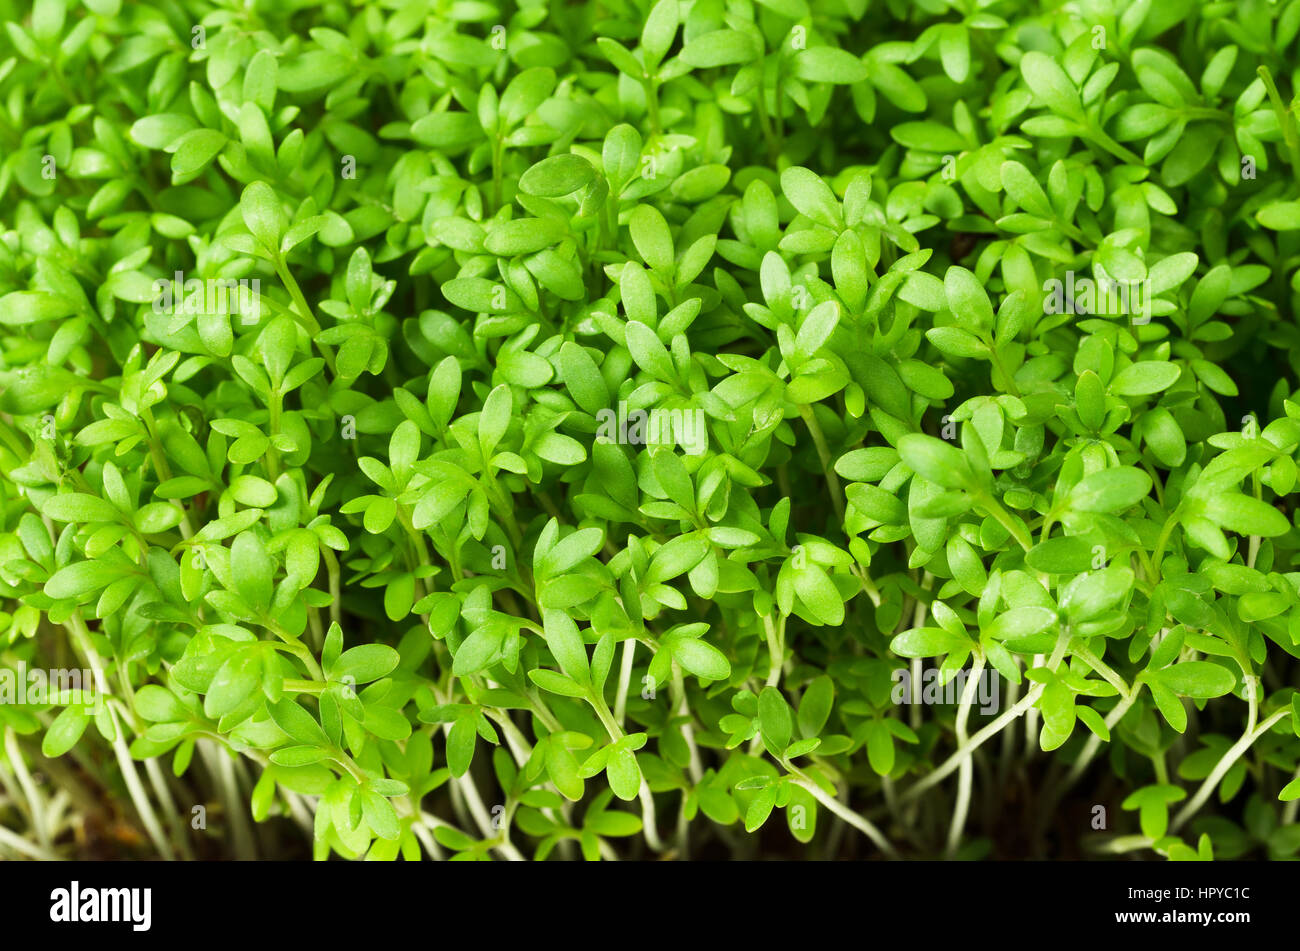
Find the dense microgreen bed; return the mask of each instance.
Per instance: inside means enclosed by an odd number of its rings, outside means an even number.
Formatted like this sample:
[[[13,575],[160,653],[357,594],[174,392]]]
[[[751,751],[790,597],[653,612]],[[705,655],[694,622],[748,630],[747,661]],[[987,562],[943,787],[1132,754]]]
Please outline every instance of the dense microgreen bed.
[[[1300,137],[1292,97],[1300,2],[942,0],[240,3],[0,3],[0,642],[0,856],[341,857],[349,858],[1294,857],[1300,847],[1296,486]]]

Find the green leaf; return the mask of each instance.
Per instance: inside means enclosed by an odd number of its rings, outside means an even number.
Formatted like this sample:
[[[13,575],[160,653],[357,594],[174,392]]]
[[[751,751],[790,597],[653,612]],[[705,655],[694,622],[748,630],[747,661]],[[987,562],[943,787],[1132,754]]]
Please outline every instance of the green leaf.
[[[218,131],[200,128],[192,130],[184,134],[174,143],[175,150],[171,156],[172,185],[181,185],[194,179],[205,170],[223,149],[228,141],[226,136]]]
[[[674,264],[674,243],[666,221],[658,210],[648,205],[638,205],[629,219],[628,226],[635,247],[647,265],[659,271],[671,274]],[[660,0],[661,4],[668,0]]]
[[[1116,513],[1130,508],[1149,495],[1152,485],[1151,477],[1141,470],[1128,465],[1100,470],[1086,476],[1075,485],[1069,496],[1069,506],[1076,511],[1106,513]]]
[[[292,768],[309,766],[329,757],[330,752],[327,747],[312,745],[297,745],[276,750],[271,753],[269,758],[276,765]]]
[[[839,321],[839,306],[833,301],[828,301],[814,307],[802,321],[795,343],[796,348],[800,353],[810,356],[816,353],[829,339]]]
[[[72,302],[58,295],[40,291],[15,291],[0,297],[0,324],[11,326],[24,325],[62,318],[75,313],[76,307]]]
[[[829,676],[823,675],[814,679],[805,689],[799,703],[797,718],[800,732],[806,737],[814,737],[819,735],[825,726],[832,708],[835,690],[833,681]]]
[[[50,723],[41,742],[41,751],[44,756],[50,758],[60,757],[73,748],[84,733],[92,717],[83,705],[69,705]]]
[[[898,442],[898,450],[903,462],[914,472],[931,482],[944,488],[955,489],[970,487],[974,482],[973,473],[964,453],[942,441],[928,435],[912,433],[903,436]]]
[[[890,650],[901,656],[915,658],[937,656],[956,650],[968,649],[971,643],[966,638],[955,635],[941,628],[923,627],[905,631],[895,636],[890,643]]]
[[[543,617],[546,643],[565,674],[577,683],[585,686],[589,681],[589,664],[586,649],[576,624],[568,615],[560,611],[551,610],[545,612]]]
[[[777,794],[776,786],[769,786],[760,790],[751,801],[745,815],[745,828],[748,833],[754,833],[767,821],[775,805]]]
[[[1256,213],[1256,219],[1263,227],[1278,231],[1300,230],[1300,202],[1294,201],[1274,201],[1260,208]]]
[[[783,193],[797,211],[817,223],[837,230],[844,225],[840,205],[832,190],[817,174],[806,168],[792,165],[781,173],[781,185]]]
[[[121,577],[121,570],[102,562],[91,561],[75,562],[61,569],[49,578],[45,585],[45,592],[49,597],[57,599],[70,598],[79,599],[105,587]]]
[[[984,332],[992,328],[994,321],[993,310],[985,291],[973,274],[965,268],[955,266],[948,268],[944,283],[948,307],[966,330],[975,333]]]
[[[204,698],[204,713],[209,717],[218,718],[239,708],[260,689],[263,677],[263,659],[260,653],[244,650],[234,653],[217,671]]]
[[[273,587],[274,565],[258,536],[251,532],[243,532],[235,538],[231,549],[230,564],[235,591],[253,607],[262,608],[270,604]]]
[[[566,341],[560,348],[558,359],[560,370],[560,377],[580,408],[593,415],[608,407],[610,401],[609,390],[595,362],[586,349],[573,342]]]
[[[1133,589],[1134,575],[1131,569],[1121,566],[1115,566],[1079,576],[1068,584],[1061,595],[1060,604],[1073,624],[1093,619],[1116,607]]]
[[[47,498],[42,508],[43,514],[56,521],[82,523],[119,521],[122,513],[109,502],[92,495],[77,493],[64,493]]]
[[[801,79],[813,82],[848,84],[858,83],[866,79],[869,75],[867,67],[859,58],[844,50],[828,46],[819,46],[802,50],[794,56],[794,73]]]
[[[769,686],[764,688],[758,697],[758,713],[762,739],[769,752],[778,757],[789,745],[793,735],[794,719],[791,709],[778,689]]]
[[[271,187],[263,182],[254,182],[244,189],[240,202],[241,215],[246,226],[255,239],[268,251],[277,251],[287,226],[287,221],[277,196]]]
[[[1046,54],[1036,51],[1030,51],[1023,56],[1020,62],[1021,74],[1037,99],[1057,113],[1070,118],[1082,117],[1082,108],[1077,89],[1056,60]]]
[[[542,669],[528,671],[528,675],[531,680],[543,689],[562,696],[578,698],[585,698],[588,691],[587,687],[562,674],[553,671]]]
[[[1056,216],[1046,194],[1034,176],[1024,165],[1014,161],[1006,161],[1001,165],[1000,176],[1002,185],[1021,208],[1031,214],[1047,220],[1053,220]]]
[[[1207,661],[1187,661],[1161,670],[1147,671],[1144,676],[1179,695],[1200,699],[1209,699],[1229,693],[1236,686],[1236,678],[1232,673],[1220,665]]]
[[[1016,639],[1030,637],[1048,630],[1058,622],[1056,612],[1044,607],[1025,606],[1013,608],[998,616],[984,631],[985,635],[996,640]]]
[[[377,680],[392,672],[397,666],[400,660],[398,652],[389,646],[381,644],[365,644],[349,649],[341,655],[331,671],[331,679],[338,680],[350,678],[353,683],[362,684]]]
[[[1025,563],[1036,570],[1051,574],[1075,574],[1089,570],[1095,559],[1094,547],[1081,537],[1071,536],[1051,538],[1036,545],[1025,555]]]
[[[642,30],[640,48],[648,66],[658,64],[672,44],[679,24],[679,9],[678,0],[659,0],[651,8]]]
[[[611,189],[620,189],[636,175],[640,167],[642,140],[640,134],[632,125],[620,124],[610,129],[605,138],[602,150],[602,163],[605,174],[611,185]]]
[[[476,721],[478,716],[477,712],[471,712],[456,719],[448,730],[446,748],[448,766],[453,776],[463,776],[471,766],[477,741]]]
[[[676,378],[676,371],[668,352],[653,330],[639,321],[629,321],[626,327],[627,346],[638,366],[660,380],[671,381]]]
[[[137,713],[144,719],[150,722],[172,722],[186,719],[188,715],[186,709],[182,706],[173,693],[165,688],[155,684],[146,684],[137,691],[134,698],[134,705]]]
[[[144,117],[136,121],[129,130],[129,137],[141,146],[152,149],[165,149],[188,132],[196,128],[195,120],[191,116],[180,113],[164,113]]]
[[[485,242],[485,248],[489,253],[505,257],[534,253],[550,247],[563,239],[568,232],[564,223],[550,218],[519,218],[495,223],[488,232]]]
[[[1204,515],[1217,524],[1240,534],[1273,537],[1287,533],[1291,527],[1290,520],[1270,504],[1239,493],[1219,492],[1211,495],[1205,500]]]
[[[1045,752],[1061,747],[1073,731],[1076,720],[1074,695],[1067,685],[1060,681],[1054,679],[1047,684],[1042,693],[1038,704],[1043,716],[1043,725],[1040,735],[1040,746]]]
[[[270,49],[261,49],[252,57],[244,74],[242,90],[243,101],[255,103],[266,113],[270,113],[274,106],[278,73],[278,59]]]
[[[506,383],[494,388],[484,402],[478,423],[478,440],[484,457],[490,456],[504,435],[509,425],[513,404],[510,388]]]
[[[725,655],[715,647],[696,638],[684,637],[675,642],[672,649],[673,657],[687,673],[708,680],[727,680],[731,674],[731,666]]]
[[[634,753],[631,749],[621,748],[611,754],[606,769],[606,775],[611,789],[618,798],[624,801],[631,801],[637,797],[642,783],[642,775]]]
[[[520,178],[519,189],[528,194],[543,197],[561,197],[571,194],[590,183],[595,175],[595,170],[587,160],[577,155],[563,154],[545,159],[529,168]]]
[[[275,703],[267,705],[267,711],[277,726],[297,742],[313,747],[329,747],[329,737],[313,716],[287,696]],[[183,711],[175,711],[164,719],[179,719],[178,713],[183,717]],[[139,708],[139,698],[137,694],[137,708]]]
[[[452,671],[456,676],[468,676],[487,668],[496,658],[500,650],[503,638],[499,628],[487,626],[476,629],[463,641],[454,656]]]
[[[1113,394],[1121,396],[1141,396],[1150,395],[1164,391],[1176,382],[1181,374],[1181,368],[1175,364],[1158,361],[1139,361],[1128,365],[1118,372],[1109,384],[1109,391]]]
[[[748,35],[732,29],[720,29],[711,31],[695,37],[685,44],[681,53],[681,59],[691,66],[698,68],[709,68],[746,63],[750,61],[757,55],[758,51],[754,43]]]

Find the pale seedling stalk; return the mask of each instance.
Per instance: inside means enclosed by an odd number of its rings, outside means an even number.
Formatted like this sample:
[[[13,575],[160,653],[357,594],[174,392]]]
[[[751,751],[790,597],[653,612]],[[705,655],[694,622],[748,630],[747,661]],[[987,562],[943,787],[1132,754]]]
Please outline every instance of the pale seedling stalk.
[[[5,732],[5,745],[8,758],[23,795],[29,805],[28,813],[30,821],[40,847],[47,849],[51,846],[51,837],[47,822],[46,803],[28,770],[18,745],[16,733],[12,727],[6,727]]]
[[[1262,736],[1276,723],[1291,715],[1292,710],[1288,707],[1277,711],[1253,729],[1248,730],[1223,756],[1202,784],[1196,793],[1170,823],[1170,831],[1175,832],[1189,820],[1203,805],[1235,762]]]
[[[643,832],[648,846],[656,852],[663,852],[665,847],[658,834],[653,799],[648,782],[642,772],[638,796],[642,809]],[[590,696],[590,702],[609,735],[611,741],[616,742],[624,738],[624,733],[614,718],[603,697],[593,691]]]
[[[636,638],[627,638],[624,642],[622,654],[613,716],[621,727],[625,722],[626,706],[634,667],[636,643]]]
[[[973,735],[963,744],[940,766],[900,794],[900,801],[908,802],[945,778],[972,754],[974,750],[1018,718],[1036,703],[1045,688],[1045,684],[1035,683],[1024,698]],[[1068,636],[1064,631],[1058,639],[1056,647],[1047,665],[1052,671],[1056,670],[1065,652]]]
[[[108,708],[115,735],[112,745],[128,791],[148,835],[161,856],[168,860],[175,859],[175,853],[146,794],[123,735],[123,724],[111,702]],[[74,611],[66,624],[84,659],[89,663],[98,685],[102,687],[108,683],[101,660],[93,646],[90,634],[79,611]]]
[[[950,858],[955,854],[960,844],[970,803],[973,766],[972,759],[968,757],[962,761],[959,772],[957,797],[947,842],[947,853]],[[968,679],[963,687],[955,723],[956,737],[959,748],[968,742],[967,724],[985,662],[983,652],[976,647]]]
[[[834,797],[829,795],[815,782],[796,772],[797,777],[796,783],[806,790],[820,803],[845,822],[862,832],[884,853],[891,858],[897,858],[898,854],[896,850],[871,821],[860,815],[841,803]]]

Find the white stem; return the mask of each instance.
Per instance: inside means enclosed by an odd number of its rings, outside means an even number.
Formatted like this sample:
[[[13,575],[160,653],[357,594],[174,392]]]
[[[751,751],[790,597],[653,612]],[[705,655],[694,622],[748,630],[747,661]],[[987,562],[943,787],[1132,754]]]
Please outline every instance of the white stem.
[[[194,856],[184,829],[184,824],[168,785],[159,765],[158,757],[152,757],[144,761],[146,773],[159,799],[160,806],[171,819],[174,834],[184,857],[192,860]]]
[[[957,799],[952,818],[947,844],[947,853],[950,857],[955,854],[961,840],[970,803],[972,781],[973,761],[967,757],[960,766]],[[983,653],[977,650],[974,656],[969,678],[964,686],[956,719],[956,736],[959,747],[967,741],[967,723],[984,665]]]
[[[910,801],[932,786],[940,782],[956,769],[980,746],[1031,708],[1041,695],[1047,685],[1036,682],[1023,699],[969,738],[966,744],[960,747],[939,767],[921,779],[900,795],[900,802]],[[1054,671],[1060,662],[1069,639],[1067,633],[1062,631],[1048,666]]]
[[[813,797],[830,811],[847,823],[862,832],[883,852],[891,858],[898,858],[898,853],[885,837],[869,820],[850,809],[828,794],[813,781],[801,778],[794,781],[808,791]]]
[[[417,822],[412,825],[412,831],[429,855],[436,860],[443,860],[445,856],[441,848],[423,824]]]
[[[911,688],[913,692],[919,691],[922,680],[923,662],[919,657],[911,660]],[[914,731],[919,730],[921,726],[922,712],[920,704],[916,702],[917,697],[913,695],[911,705],[909,709],[909,724]],[[912,628],[921,628],[924,624],[927,612],[927,607],[924,601],[918,598],[913,614]],[[926,578],[930,577],[927,572]]]
[[[1000,780],[1004,784],[1009,773],[1014,754],[1016,731],[1009,730],[1004,734],[998,769]],[[1013,707],[1019,699],[1022,681],[1016,681],[1009,686],[1009,700]],[[1019,658],[1015,658],[1017,670],[1021,669]]]
[[[30,806],[30,818],[32,829],[41,847],[48,848],[51,844],[46,821],[44,800],[40,793],[27,768],[17,741],[16,734],[12,728],[7,728],[5,734],[5,746],[12,768],[24,795]]]
[[[283,790],[291,815],[294,820],[305,833],[310,836],[314,836],[314,829],[313,814],[302,795],[288,790]]]
[[[166,860],[171,861],[176,858],[171,844],[165,835],[162,826],[144,789],[125,740],[123,722],[111,702],[107,706],[114,733],[113,749],[129,793],[147,833],[158,852]],[[89,631],[79,612],[75,612],[66,624],[73,635],[73,639],[92,668],[100,691],[105,692],[108,681],[104,673],[103,664],[92,643]]]
[[[34,845],[8,829],[0,825],[0,844],[28,857],[45,861],[59,861],[59,856],[46,848]]]
[[[110,715],[113,720],[115,735],[113,748],[131,798],[136,807],[147,833],[163,858],[168,861],[173,861],[176,857],[174,851],[164,832],[151,803],[142,785],[123,735],[123,724],[110,704]]]
[[[1024,758],[1027,762],[1038,748],[1037,738],[1038,728],[1038,709],[1031,706],[1027,712],[1025,720],[1025,741]],[[1041,666],[1044,657],[1040,654],[1033,657],[1032,667]],[[1041,694],[1041,689],[1037,692]]]
[[[495,835],[491,819],[469,772],[456,778],[456,785],[463,797],[469,812],[484,838],[500,838],[501,842],[493,848],[510,861],[525,861],[524,856],[510,843],[507,830],[500,836]],[[449,734],[451,724],[443,724],[444,733]]]
[[[1094,734],[1089,739],[1083,751],[1073,765],[1062,786],[1062,793],[1075,783],[1082,774],[1096,754],[1102,741],[1100,737]],[[1123,697],[1107,717],[1105,723],[1108,730],[1112,731],[1135,701],[1137,693]]]
[[[625,640],[621,662],[618,686],[613,714],[620,726],[624,725],[627,700],[633,671],[636,645],[636,639],[632,637]]]
[[[642,809],[643,833],[647,844],[654,852],[663,852],[665,847],[658,834],[653,797],[647,781],[643,774],[638,794]]]
[[[685,718],[682,728],[683,737],[688,747],[688,770],[693,782],[698,785],[703,779],[703,767],[695,739],[691,710],[687,701],[684,677],[678,667],[674,666],[673,688],[677,698],[675,708],[676,715]]]
[[[1255,741],[1272,727],[1275,723],[1291,714],[1290,708],[1283,708],[1265,720],[1254,730],[1246,732],[1223,756],[1194,796],[1178,814],[1170,824],[1170,831],[1175,832],[1197,812],[1209,797],[1227,772]]]
[[[245,859],[256,859],[256,851],[244,800],[236,779],[233,758],[222,747],[214,747],[212,755],[233,833],[236,847],[236,853]]]

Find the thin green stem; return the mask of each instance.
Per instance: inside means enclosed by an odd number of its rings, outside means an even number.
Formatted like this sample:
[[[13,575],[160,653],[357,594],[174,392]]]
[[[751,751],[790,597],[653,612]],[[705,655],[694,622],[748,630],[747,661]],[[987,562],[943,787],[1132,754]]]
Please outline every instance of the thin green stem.
[[[974,734],[963,744],[939,767],[919,780],[900,795],[900,802],[907,802],[917,797],[927,789],[939,783],[956,769],[982,745],[1021,716],[1037,702],[1045,688],[1045,683],[1035,683],[1024,698],[983,728]],[[1063,632],[1058,639],[1056,647],[1047,665],[1054,672],[1061,661],[1069,635]]]
[[[1202,807],[1231,767],[1248,749],[1276,723],[1282,719],[1291,715],[1291,709],[1287,707],[1276,712],[1261,723],[1253,730],[1249,730],[1227,751],[1216,765],[1197,792],[1172,821],[1170,825],[1170,832],[1175,833],[1181,827]]]
[[[811,406],[805,404],[799,407],[800,414],[814,442],[830,495],[840,525],[843,525],[845,514],[843,495],[838,478],[835,472],[828,444]]]
[[[871,821],[849,808],[827,793],[815,781],[801,775],[795,781],[799,786],[809,792],[815,799],[836,816],[865,835],[889,858],[899,858],[897,850]]]
[[[326,363],[332,376],[336,373],[335,358],[331,347],[320,342],[318,338],[321,332],[321,327],[296,280],[282,257],[275,261],[276,272],[289,293],[294,305],[299,323],[306,329]]]
[[[976,496],[979,502],[996,521],[1006,529],[1009,533],[1025,551],[1029,551],[1033,546],[1033,540],[1024,527],[1018,523],[994,497],[989,492],[979,492]]]
[[[1162,528],[1153,554],[1151,558],[1151,564],[1155,572],[1154,581],[1158,581],[1162,576],[1162,564],[1165,548],[1177,523],[1178,511],[1177,509],[1168,516]]]
[[[1283,137],[1287,147],[1294,177],[1300,182],[1300,135],[1292,112],[1284,103],[1276,85],[1270,69],[1265,65],[1259,65],[1257,72],[1264,84],[1268,96],[1276,114]]]

